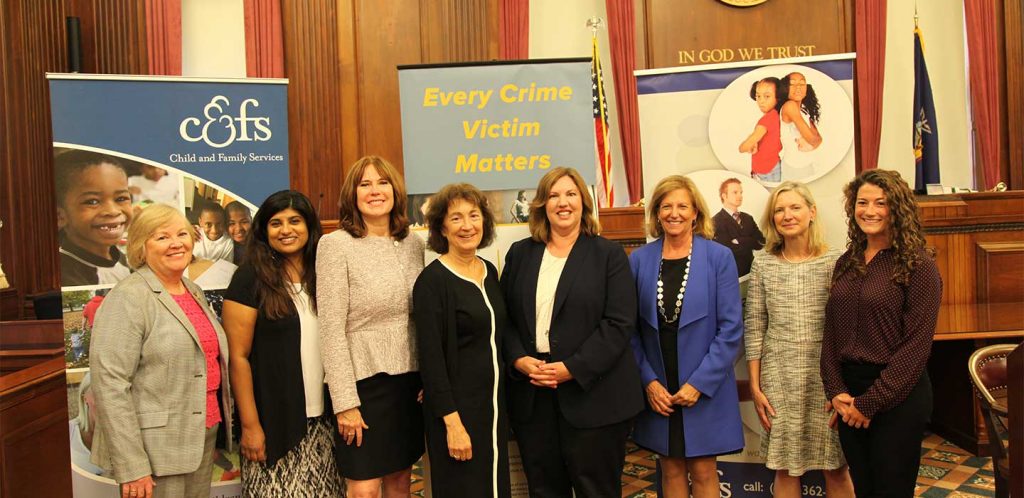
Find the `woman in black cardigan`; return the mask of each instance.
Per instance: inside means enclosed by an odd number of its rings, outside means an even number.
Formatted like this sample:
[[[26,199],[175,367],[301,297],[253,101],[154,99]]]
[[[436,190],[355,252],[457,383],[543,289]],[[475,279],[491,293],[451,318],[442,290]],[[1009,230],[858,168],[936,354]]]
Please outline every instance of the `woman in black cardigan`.
[[[427,448],[430,458],[433,495],[438,497],[507,498],[511,495],[508,462],[508,429],[504,409],[504,363],[500,352],[501,338],[507,327],[506,312],[494,266],[477,256],[476,250],[487,246],[494,240],[495,222],[484,194],[469,184],[453,184],[445,187],[432,197],[426,219],[429,229],[428,246],[441,256],[422,271],[413,287],[414,315],[418,339],[420,367],[424,390]]]
[[[254,217],[247,249],[247,260],[235,273],[225,295],[223,317],[230,353],[230,377],[241,423],[242,496],[277,497],[293,496],[297,489],[317,497],[341,497],[342,490],[333,455],[334,416],[327,397],[319,348],[319,333],[315,307],[316,277],[314,272],[317,243],[322,233],[319,220],[309,200],[297,191],[280,191],[268,197]]]

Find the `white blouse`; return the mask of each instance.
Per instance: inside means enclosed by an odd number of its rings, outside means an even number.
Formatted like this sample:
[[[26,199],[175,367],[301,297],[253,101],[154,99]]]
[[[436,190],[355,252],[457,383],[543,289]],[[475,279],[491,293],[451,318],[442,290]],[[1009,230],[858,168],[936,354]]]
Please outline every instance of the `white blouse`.
[[[308,294],[302,289],[302,284],[293,282],[291,295],[299,316],[300,326],[300,357],[303,380],[307,418],[317,417],[323,414],[324,408],[323,396],[324,370],[320,352],[319,323],[318,318],[311,305]]]
[[[545,249],[539,272],[536,293],[536,348],[538,353],[550,353],[549,335],[556,290],[562,272],[568,257],[558,258]]]

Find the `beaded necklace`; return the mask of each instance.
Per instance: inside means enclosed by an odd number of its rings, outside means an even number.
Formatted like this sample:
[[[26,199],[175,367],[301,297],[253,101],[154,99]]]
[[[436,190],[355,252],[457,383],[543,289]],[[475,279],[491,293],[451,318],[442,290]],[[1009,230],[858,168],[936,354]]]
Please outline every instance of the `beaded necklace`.
[[[690,268],[691,257],[686,259],[682,281],[678,292],[673,315],[671,319],[666,315],[664,304],[664,286],[662,273],[664,262],[664,258],[662,258],[660,263],[657,284],[657,298],[658,310],[663,319],[668,323],[672,323],[678,320],[681,310]]]

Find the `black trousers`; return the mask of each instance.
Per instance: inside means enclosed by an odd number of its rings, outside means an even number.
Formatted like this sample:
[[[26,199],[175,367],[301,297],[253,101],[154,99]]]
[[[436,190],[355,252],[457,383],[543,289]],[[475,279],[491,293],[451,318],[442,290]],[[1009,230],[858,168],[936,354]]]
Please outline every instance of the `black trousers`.
[[[877,413],[867,429],[856,429],[839,421],[839,434],[841,445],[847,459],[857,498],[892,497],[904,498],[913,496],[920,463],[921,447],[925,429],[932,411],[932,391],[928,373],[924,372],[921,378],[904,401],[890,410]],[[880,375],[883,365],[843,364],[842,374],[851,396],[858,396],[864,393]]]
[[[537,388],[532,416],[527,422],[513,422],[513,429],[519,446],[531,498],[564,498],[573,496],[574,490],[576,498],[617,498],[621,496],[621,476],[625,455],[625,443],[632,425],[632,419],[596,428],[575,428],[561,415],[555,390],[546,388]]]

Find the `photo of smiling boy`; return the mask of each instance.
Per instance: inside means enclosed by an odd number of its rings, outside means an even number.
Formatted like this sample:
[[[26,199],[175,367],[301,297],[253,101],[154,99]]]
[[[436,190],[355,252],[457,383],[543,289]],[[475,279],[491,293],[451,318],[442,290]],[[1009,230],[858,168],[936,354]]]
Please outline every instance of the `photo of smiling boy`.
[[[228,233],[233,242],[233,263],[239,266],[244,256],[245,246],[251,226],[252,218],[251,210],[239,201],[232,201],[225,206],[225,210],[227,214],[228,222],[227,227]]]
[[[133,217],[132,200],[124,167],[118,159],[104,154],[81,150],[71,150],[55,155],[55,173],[57,218],[59,230],[59,248],[61,263],[61,286],[114,284],[130,274],[125,256],[118,247]]]
[[[199,207],[196,223],[198,227],[198,238],[194,246],[193,254],[196,258],[213,260],[222,259],[229,262],[233,261],[234,242],[228,234],[227,213],[222,206],[214,202],[205,202]]]
[[[763,182],[781,182],[781,168],[780,153],[782,149],[779,113],[777,109],[777,92],[780,79],[773,77],[767,77],[752,84],[750,91],[750,98],[755,101],[759,109],[763,114],[750,135],[739,145],[739,151],[743,153],[751,153],[751,177]]]

